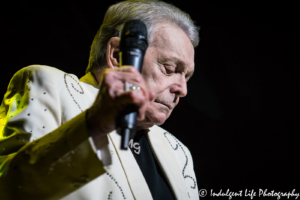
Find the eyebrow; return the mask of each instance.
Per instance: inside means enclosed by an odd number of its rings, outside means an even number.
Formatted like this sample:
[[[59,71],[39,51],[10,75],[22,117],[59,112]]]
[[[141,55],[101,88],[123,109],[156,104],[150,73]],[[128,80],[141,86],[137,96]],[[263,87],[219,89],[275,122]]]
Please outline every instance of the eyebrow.
[[[186,68],[186,65],[184,61],[174,56],[170,56],[170,57],[163,54],[160,55],[162,56],[158,59],[164,62],[169,61],[173,62],[178,66],[184,68]],[[194,72],[195,71],[191,71],[192,72],[188,72],[186,75],[188,79],[189,77],[189,79],[193,76]]]
[[[170,57],[172,58],[168,58],[172,61],[175,61],[176,65],[182,67],[182,68],[186,68],[186,66],[185,62],[180,59],[179,59],[175,57]],[[194,73],[194,71],[189,71],[191,72],[187,72],[186,76],[190,79],[193,75]]]
[[[194,71],[190,72],[186,74],[189,79],[194,75]]]

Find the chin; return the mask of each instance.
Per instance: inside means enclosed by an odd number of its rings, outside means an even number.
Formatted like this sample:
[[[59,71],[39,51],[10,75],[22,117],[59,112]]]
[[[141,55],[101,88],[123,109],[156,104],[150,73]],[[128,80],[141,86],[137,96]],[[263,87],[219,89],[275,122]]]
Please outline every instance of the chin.
[[[167,120],[171,113],[171,111],[170,110],[166,110],[164,107],[158,106],[159,107],[152,106],[154,107],[148,107],[145,114],[145,119],[141,121],[137,121],[137,125],[138,129],[146,129],[151,127],[154,125],[161,125]]]
[[[153,125],[162,125],[166,120],[169,116],[168,114],[167,116],[167,114],[163,112],[158,112],[160,113],[156,113],[155,116],[153,113],[149,113],[149,116],[148,114],[147,116],[148,113],[146,113],[146,117]]]
[[[151,115],[151,114],[146,112],[146,114],[145,119],[141,121],[137,121],[137,126],[138,130],[145,129],[147,129],[153,126],[154,125],[161,125],[165,122],[168,117],[165,113],[160,113],[157,115]]]

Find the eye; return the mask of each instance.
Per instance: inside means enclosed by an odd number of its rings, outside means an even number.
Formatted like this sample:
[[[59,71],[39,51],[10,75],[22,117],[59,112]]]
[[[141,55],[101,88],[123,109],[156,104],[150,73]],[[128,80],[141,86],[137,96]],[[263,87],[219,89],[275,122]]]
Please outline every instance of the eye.
[[[175,73],[175,67],[169,65],[165,65],[164,63],[164,66],[166,74],[170,74],[168,75]]]

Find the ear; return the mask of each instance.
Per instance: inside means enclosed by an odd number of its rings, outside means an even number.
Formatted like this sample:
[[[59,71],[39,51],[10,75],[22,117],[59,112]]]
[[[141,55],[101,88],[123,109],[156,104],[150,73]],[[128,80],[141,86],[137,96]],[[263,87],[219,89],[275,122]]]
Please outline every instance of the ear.
[[[107,45],[107,53],[106,57],[108,66],[113,69],[119,67],[119,55],[120,49],[119,42],[120,38],[118,37],[112,37],[109,41]]]

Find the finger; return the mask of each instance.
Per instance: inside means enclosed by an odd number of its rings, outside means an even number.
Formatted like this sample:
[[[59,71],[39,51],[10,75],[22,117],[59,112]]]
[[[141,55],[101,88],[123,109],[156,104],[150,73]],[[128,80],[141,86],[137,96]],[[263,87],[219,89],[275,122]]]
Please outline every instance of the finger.
[[[113,83],[108,85],[108,90],[109,96],[112,98],[110,99],[114,99],[120,96],[121,96],[124,91],[124,87],[122,82],[118,81],[117,81]]]
[[[118,68],[115,69],[118,71],[128,71],[128,72],[136,70],[137,69],[133,66],[129,65],[124,65]]]
[[[102,83],[102,87],[101,90],[103,89],[104,91],[105,85],[108,90],[108,93],[112,100],[113,98],[120,96],[123,92],[127,92],[128,91],[124,91],[126,82],[129,83],[130,83],[134,86],[135,85],[137,85],[139,89],[139,90],[134,91],[140,94],[138,95],[144,95],[143,99],[144,98],[147,100],[149,100],[149,95],[148,90],[147,90],[143,81],[139,82],[138,81],[134,81],[135,77],[132,76],[132,74],[122,75],[119,74],[114,72],[115,71],[110,71],[112,72],[107,73],[104,79],[104,83]],[[137,82],[135,83],[132,84],[132,82]]]
[[[154,94],[148,91],[146,87],[145,83],[141,75],[136,69],[132,69],[132,67],[126,66],[122,68],[124,69],[122,70],[110,69],[104,71],[103,85],[107,85],[109,94],[113,100],[116,97],[121,95],[125,88],[125,84],[126,82],[139,87],[140,91],[135,91],[143,94],[138,94],[144,96],[143,98],[147,101],[151,100],[150,101],[154,99]]]
[[[136,83],[138,82],[131,81],[133,80],[129,78],[131,77],[124,78],[125,81],[124,82],[124,88],[125,92],[128,91],[133,91],[137,93],[140,93],[147,99],[145,100],[149,100],[149,93],[147,87],[146,87],[144,82],[143,81]]]
[[[123,81],[124,81],[124,78],[128,77],[132,79],[134,81],[140,81],[141,77],[140,73],[135,69],[132,67],[124,67],[120,69],[119,68],[115,69],[111,69],[109,68],[104,70],[101,76],[101,78],[100,83],[104,82],[107,83],[111,81],[116,81],[114,80],[119,79]]]
[[[113,78],[111,79],[118,78],[123,81],[131,82],[136,84],[140,84],[145,82],[144,81],[139,71],[135,68],[131,66],[122,66],[122,67],[114,69],[107,69],[103,72],[103,76],[107,76]]]
[[[117,111],[117,113],[122,112],[124,113],[122,114],[127,114],[131,112],[135,111],[139,113],[141,112],[140,110],[146,103],[147,102],[143,96],[136,93],[137,92],[132,91],[131,92],[127,92],[118,97],[112,102],[114,105],[114,109],[118,110]],[[142,108],[142,112],[144,112],[143,110]],[[129,108],[131,109],[128,109]]]
[[[139,93],[135,91],[132,91],[131,94],[132,99],[133,97],[133,102],[137,107],[137,112],[138,114],[137,119],[140,120],[144,120],[145,116],[146,110],[149,104],[149,100],[144,96],[139,96]]]
[[[107,84],[113,83],[117,81],[126,82],[132,83],[132,84],[141,86],[140,85],[144,84],[144,81],[140,73],[136,71],[133,70],[133,71],[128,70],[124,71],[112,70],[108,70],[110,71],[106,71],[103,78],[103,82]]]
[[[128,94],[128,95],[131,99],[131,103],[132,103],[138,106],[138,107],[142,107],[144,103],[148,101],[148,100],[146,96],[142,93],[139,91],[135,90],[131,90],[123,93],[127,94]]]

